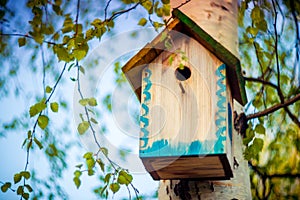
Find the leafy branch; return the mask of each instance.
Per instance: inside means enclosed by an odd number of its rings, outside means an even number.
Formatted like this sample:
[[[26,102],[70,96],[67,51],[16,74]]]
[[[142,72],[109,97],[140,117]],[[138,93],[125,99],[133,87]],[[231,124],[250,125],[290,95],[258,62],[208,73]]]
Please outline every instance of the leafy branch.
[[[21,181],[22,177],[23,179],[23,185],[18,187],[17,192],[18,195],[20,195],[20,199],[22,200],[23,198],[28,199],[29,197],[29,193],[26,193],[24,189],[25,187],[30,192],[32,192],[32,187],[31,189],[30,185],[26,184],[26,180],[30,179],[30,174],[28,170],[30,153],[30,150],[34,141],[41,150],[43,147],[41,143],[35,136],[37,125],[42,129],[46,128],[48,124],[48,117],[42,114],[47,105],[51,99],[52,96],[56,90],[56,88],[62,77],[65,71],[67,63],[65,63],[65,64],[55,84],[54,84],[53,88],[48,87],[47,89],[46,87],[46,92],[50,93],[48,97],[44,102],[42,99],[42,101],[30,107],[30,116],[32,117],[36,115],[37,115],[37,118],[33,126],[32,131],[28,131],[27,137],[24,141],[22,146],[23,146],[27,143],[26,157],[26,161],[25,166],[23,171],[14,175],[14,182],[15,184]],[[55,112],[57,112],[58,108],[58,104],[51,104],[51,109]]]
[[[34,37],[31,36],[27,34],[15,33],[2,33],[1,31],[0,35],[3,36],[11,36],[22,37],[31,39],[35,40]],[[57,43],[45,40],[43,40],[43,42],[51,45],[56,45]],[[22,46],[21,44],[20,46]]]
[[[107,173],[104,180],[106,186],[102,189],[101,194],[106,190],[109,183],[111,179],[111,175],[113,175],[113,180],[109,187],[112,192],[115,193],[119,190],[120,187],[119,184],[125,184],[129,192],[129,199],[131,199],[131,194],[128,185],[130,185],[134,191],[137,199],[139,199],[138,192],[137,188],[132,184],[132,176],[124,169],[110,159],[108,155],[108,150],[101,145],[96,136],[96,132],[94,128],[93,124],[98,122],[90,116],[89,112],[92,112],[88,109],[87,105],[93,106],[97,105],[96,99],[92,97],[93,98],[85,98],[81,90],[80,79],[80,67],[77,61],[76,63],[77,71],[77,90],[80,96],[79,103],[84,107],[84,111],[86,118],[86,122],[81,115],[82,122],[78,126],[78,133],[83,134],[90,128],[94,140],[99,150],[95,153],[96,161],[99,165],[102,171],[104,172],[104,164],[99,157],[100,152],[105,157],[114,171],[114,173]],[[94,163],[91,153],[85,153],[84,157],[88,166],[88,173],[95,165],[95,161]],[[75,170],[75,176],[74,181],[78,188],[80,185],[79,178],[82,171],[78,172],[80,170]],[[118,175],[117,182],[115,182],[116,175]],[[90,172],[89,175],[93,175]],[[77,171],[77,175],[76,172]]]
[[[247,115],[246,118],[248,120],[261,117],[264,116],[265,116],[278,110],[282,108],[284,108],[300,100],[300,94],[298,94],[293,97],[283,102],[284,103],[277,104],[266,109],[262,111],[252,114]]]

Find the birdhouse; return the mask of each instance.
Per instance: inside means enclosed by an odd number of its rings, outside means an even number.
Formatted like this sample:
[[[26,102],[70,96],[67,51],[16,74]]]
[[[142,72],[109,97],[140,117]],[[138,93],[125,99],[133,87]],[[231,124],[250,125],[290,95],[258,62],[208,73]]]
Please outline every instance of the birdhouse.
[[[134,90],[141,104],[140,123],[140,157],[146,169],[155,180],[166,179],[228,179],[233,176],[232,169],[233,158],[231,154],[232,148],[232,114],[233,98],[243,105],[247,102],[239,61],[235,56],[202,29],[188,17],[179,10],[173,10],[174,19],[164,31],[142,49],[123,67],[123,71]]]

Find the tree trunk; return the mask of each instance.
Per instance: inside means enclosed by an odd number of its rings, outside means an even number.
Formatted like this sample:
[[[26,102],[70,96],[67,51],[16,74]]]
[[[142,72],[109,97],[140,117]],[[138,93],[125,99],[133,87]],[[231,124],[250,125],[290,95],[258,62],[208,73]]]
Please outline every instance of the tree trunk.
[[[241,136],[233,129],[233,140],[232,153],[234,160],[233,178],[225,181],[201,181],[179,180],[161,180],[158,195],[159,199],[164,200],[174,200],[179,199],[183,200],[198,199],[247,199],[245,200],[251,199],[250,181],[248,164],[243,158],[243,145]],[[233,54],[238,58],[238,43],[237,20],[237,0],[193,0],[185,2],[184,0],[171,0],[172,9],[180,6],[179,9],[196,23],[216,40],[229,50]],[[240,112],[243,108],[235,101],[233,110]]]
[[[158,194],[159,199],[164,200],[172,200],[181,199],[179,200],[203,199],[207,200],[212,199],[224,199],[229,200],[236,199],[240,200],[244,199],[248,200],[251,199],[250,182],[249,174],[249,170],[247,162],[243,158],[243,148],[242,139],[240,135],[235,131],[233,131],[233,154],[236,162],[234,166],[233,173],[234,178],[230,180],[222,181],[200,181],[178,180],[165,180],[161,181],[159,189]],[[241,106],[235,102],[234,106],[236,110],[241,110]]]

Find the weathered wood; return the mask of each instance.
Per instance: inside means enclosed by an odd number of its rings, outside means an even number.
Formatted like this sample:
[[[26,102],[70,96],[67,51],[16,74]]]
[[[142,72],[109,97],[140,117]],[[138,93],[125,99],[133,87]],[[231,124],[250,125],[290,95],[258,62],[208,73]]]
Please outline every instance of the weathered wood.
[[[212,37],[219,43],[221,44],[233,54],[237,57],[239,57],[238,49],[238,45],[237,14],[237,0],[192,0],[177,9],[186,15],[207,33]],[[187,0],[171,0],[170,3],[172,8],[176,8]]]
[[[207,49],[192,38],[180,36],[171,39],[176,50],[172,53],[165,50],[145,68],[142,75],[142,90],[143,92],[141,100],[142,107],[141,112],[141,132],[140,155],[147,169],[152,175],[156,179],[194,178],[214,178],[227,179],[232,176],[230,164],[232,159],[231,156],[231,138],[229,135],[226,119],[232,114],[227,112],[232,101],[230,88],[226,80],[226,67],[218,58],[207,50]],[[175,72],[179,69],[180,64],[186,66],[190,73],[190,77],[184,81],[177,77]],[[170,165],[166,165],[165,161],[169,156],[173,161]],[[193,165],[184,165],[188,159],[192,159]],[[199,159],[194,159],[188,156],[199,156],[205,158]],[[215,167],[211,167],[210,159],[214,159]],[[184,175],[183,171],[190,171]],[[208,167],[203,167],[206,163]],[[204,157],[208,154],[208,158]]]

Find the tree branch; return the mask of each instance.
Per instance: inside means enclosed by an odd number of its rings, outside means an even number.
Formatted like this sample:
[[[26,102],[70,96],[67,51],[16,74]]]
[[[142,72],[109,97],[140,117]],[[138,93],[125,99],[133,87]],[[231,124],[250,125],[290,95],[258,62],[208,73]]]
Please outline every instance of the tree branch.
[[[0,33],[1,36],[13,36],[24,37],[32,39],[35,39],[33,37],[26,34],[14,33]],[[54,42],[52,42],[44,40],[43,42],[48,44],[55,45],[57,44]]]
[[[275,39],[275,55],[276,59],[277,75],[277,80],[278,92],[280,89],[280,67],[279,63],[278,48],[278,42],[277,25],[277,12],[276,7],[274,1],[275,0],[272,0],[273,10],[274,8],[275,17],[273,27],[274,25]]]
[[[300,174],[296,173],[295,174],[291,173],[284,173],[276,174],[278,173],[272,174],[268,174],[266,171],[266,169],[263,169],[260,167],[252,164],[251,161],[248,161],[248,166],[249,164],[251,168],[255,173],[264,178],[270,178],[268,179],[277,178],[300,178]]]
[[[121,10],[116,12],[108,19],[105,21],[110,21],[115,19],[121,15],[134,9],[139,5],[142,3],[140,2],[138,3],[137,3],[133,6],[125,10]]]
[[[298,94],[292,98],[287,100],[284,102],[273,106],[264,110],[263,111],[248,115],[246,118],[248,120],[260,117],[265,116],[280,109],[281,108],[287,107],[288,106],[298,101],[299,99],[300,101],[300,94]]]
[[[270,82],[260,78],[248,77],[243,77],[245,81],[249,81],[261,83],[265,85],[269,85],[270,86],[277,90],[278,86],[273,83]]]
[[[107,15],[107,11],[110,4],[112,0],[109,0],[106,5],[105,9],[104,10],[104,18],[106,21]]]
[[[75,23],[76,27],[75,36],[75,38],[78,32],[78,20],[79,16],[80,4],[80,0],[77,0],[77,7],[76,14]]]
[[[285,99],[283,94],[280,88],[278,88],[278,86],[273,83],[270,82],[262,79],[261,78],[245,77],[243,78],[247,81],[249,81],[261,83],[265,85],[267,85],[277,90],[278,95],[280,99],[282,105],[284,103],[284,99]],[[291,112],[287,106],[284,107],[284,108],[287,113],[293,122],[299,127],[300,127],[300,122],[296,116]]]

